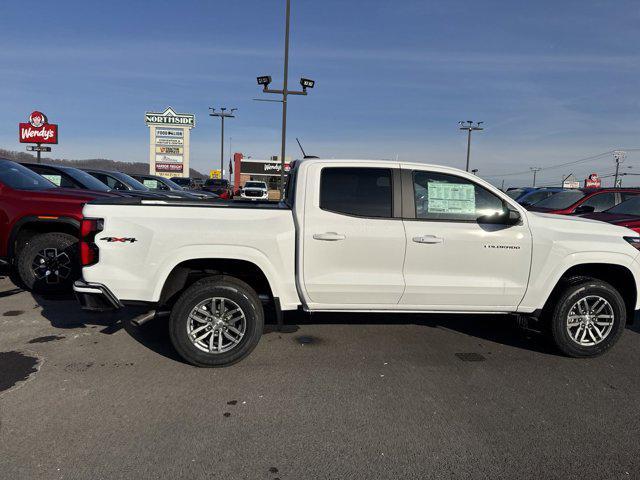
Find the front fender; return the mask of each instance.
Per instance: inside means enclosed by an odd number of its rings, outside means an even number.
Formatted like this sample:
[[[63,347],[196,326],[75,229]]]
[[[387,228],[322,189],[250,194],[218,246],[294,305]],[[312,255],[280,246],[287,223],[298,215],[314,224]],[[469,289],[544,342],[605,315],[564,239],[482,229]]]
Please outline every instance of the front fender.
[[[517,310],[518,312],[529,313],[543,308],[551,293],[562,277],[570,268],[587,264],[604,264],[622,266],[631,271],[636,284],[636,291],[640,292],[640,265],[635,260],[636,256],[618,252],[604,251],[588,251],[569,254],[552,262],[548,260],[538,273],[532,269],[530,281],[526,292]],[[636,302],[636,309],[640,308],[640,294]]]

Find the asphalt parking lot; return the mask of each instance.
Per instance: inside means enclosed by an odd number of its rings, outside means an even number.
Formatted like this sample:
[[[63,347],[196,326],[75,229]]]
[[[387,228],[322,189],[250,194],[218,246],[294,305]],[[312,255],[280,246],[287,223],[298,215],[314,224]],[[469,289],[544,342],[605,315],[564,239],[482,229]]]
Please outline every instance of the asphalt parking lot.
[[[171,347],[162,320],[136,328],[129,324],[130,311],[116,315],[82,313],[71,297],[41,298],[15,288],[5,276],[0,283],[0,477],[9,479],[192,478],[250,479],[505,478],[637,478],[639,474],[640,327],[629,328],[616,348],[604,357],[588,360],[565,359],[503,318],[366,315],[287,315],[285,333],[268,328],[255,352],[243,362],[225,369],[197,369],[181,362]]]

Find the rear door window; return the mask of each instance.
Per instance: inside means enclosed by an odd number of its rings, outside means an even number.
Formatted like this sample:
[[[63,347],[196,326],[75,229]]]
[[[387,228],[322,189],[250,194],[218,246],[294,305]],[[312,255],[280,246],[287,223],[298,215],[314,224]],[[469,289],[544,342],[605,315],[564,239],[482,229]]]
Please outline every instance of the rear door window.
[[[338,167],[322,168],[320,187],[320,208],[332,212],[363,217],[392,218],[392,169],[378,168]]]

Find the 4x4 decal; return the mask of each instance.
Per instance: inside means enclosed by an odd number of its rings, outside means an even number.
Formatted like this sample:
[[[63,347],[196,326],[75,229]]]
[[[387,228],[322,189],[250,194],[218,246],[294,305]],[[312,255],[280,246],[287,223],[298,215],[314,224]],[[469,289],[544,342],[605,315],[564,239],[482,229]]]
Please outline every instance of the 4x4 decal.
[[[133,243],[137,241],[137,239],[132,237],[103,237],[99,240],[103,240],[111,243],[112,242],[118,242],[127,243],[125,242]]]

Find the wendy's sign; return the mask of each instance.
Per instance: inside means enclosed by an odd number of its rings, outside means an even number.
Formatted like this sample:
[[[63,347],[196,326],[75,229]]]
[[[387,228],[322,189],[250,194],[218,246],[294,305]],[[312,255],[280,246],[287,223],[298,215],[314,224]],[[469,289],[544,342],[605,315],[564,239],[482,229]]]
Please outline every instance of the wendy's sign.
[[[58,124],[48,124],[46,115],[38,111],[33,111],[29,117],[28,123],[19,123],[19,143],[58,144]]]

